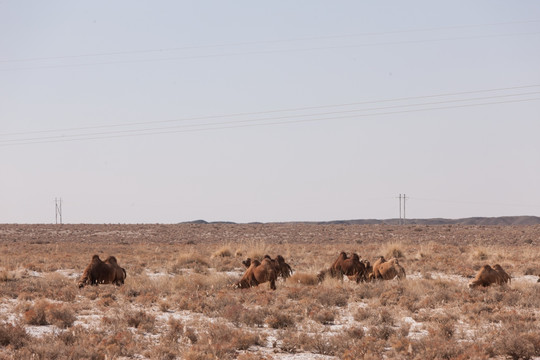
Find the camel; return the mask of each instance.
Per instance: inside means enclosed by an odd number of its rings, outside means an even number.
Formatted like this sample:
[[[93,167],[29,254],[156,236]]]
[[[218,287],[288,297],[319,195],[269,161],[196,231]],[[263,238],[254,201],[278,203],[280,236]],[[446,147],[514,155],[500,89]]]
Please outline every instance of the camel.
[[[493,266],[493,269],[498,273],[501,278],[501,281],[504,283],[510,283],[511,281],[511,277],[505,271],[502,267],[501,265],[497,264]]]
[[[344,274],[352,281],[360,282],[366,279],[366,267],[364,262],[360,261],[359,256],[355,253],[349,258],[346,253],[342,251],[338,257],[334,262],[329,269],[323,270],[317,275],[319,282],[322,282],[327,275],[336,278],[343,279]]]
[[[505,284],[510,281],[510,276],[504,271],[500,265],[495,265],[499,270],[494,269],[490,265],[486,264],[480,268],[475,278],[468,283],[469,288],[474,288],[480,286],[486,287],[494,284],[498,284],[500,285]]]
[[[247,288],[255,286],[265,282],[269,282],[271,290],[276,290],[276,286],[275,283],[277,278],[278,272],[272,260],[268,258],[264,258],[261,262],[257,260],[253,260],[249,259],[249,266],[240,281],[233,285],[237,288]]]
[[[354,252],[351,257],[344,260],[338,264],[338,269],[342,274],[348,276],[349,280],[358,282],[366,280],[366,268],[364,263],[360,261],[359,256]]]
[[[373,264],[373,271],[371,275],[370,274],[370,279],[375,279],[390,280],[395,278],[402,279],[406,278],[406,274],[404,268],[399,264],[399,260],[396,258],[392,258],[387,261],[382,256]]]
[[[379,268],[382,263],[386,262],[386,258],[385,260],[384,256],[380,256],[373,264],[371,272],[368,277],[369,280],[373,280],[377,278],[379,275]]]
[[[85,269],[79,282],[79,287],[81,288],[88,284],[90,285],[107,284],[111,283],[119,286],[123,284],[126,277],[126,270],[118,265],[117,260],[114,256],[110,256],[104,261],[101,260],[98,255],[93,255],[91,262]]]
[[[269,255],[265,255],[265,258],[268,258],[272,260],[277,270],[278,276],[280,276],[284,279],[285,279],[289,278],[292,274],[292,269],[289,264],[286,263],[284,259],[281,255],[277,255],[276,259],[271,259]]]
[[[286,263],[284,259],[281,255],[277,255],[276,259],[272,259],[269,255],[265,255],[263,259],[266,258],[272,261],[276,269],[278,278],[279,277],[281,277],[285,280],[291,276],[292,274],[292,269],[289,264]],[[247,258],[246,260],[242,261],[242,264],[248,269],[251,264],[251,258]]]

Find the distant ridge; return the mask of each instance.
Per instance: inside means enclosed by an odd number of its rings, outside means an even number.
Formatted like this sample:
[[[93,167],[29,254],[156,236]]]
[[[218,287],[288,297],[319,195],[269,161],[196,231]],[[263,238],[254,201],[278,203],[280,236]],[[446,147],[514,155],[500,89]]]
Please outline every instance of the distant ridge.
[[[540,217],[534,216],[505,216],[501,217],[475,217],[456,219],[435,218],[427,219],[406,219],[404,224],[431,225],[481,225],[485,226],[520,225],[540,225]],[[292,221],[291,223],[329,224],[342,224],[347,225],[351,224],[362,225],[375,225],[373,224],[397,225],[401,222],[398,218],[388,219],[383,220],[379,219],[364,219],[344,220],[322,221],[303,221],[296,222]],[[235,224],[234,222],[224,221],[218,221],[208,222],[204,220],[197,220],[193,221],[189,221],[186,223],[201,224]],[[259,222],[249,223],[252,224],[264,224]]]
[[[404,224],[433,225],[484,225],[488,226],[499,225],[540,225],[540,217],[532,216],[504,216],[502,217],[475,217],[456,219],[435,218],[429,219],[406,219]],[[316,222],[322,224],[359,224],[363,225],[376,224],[399,225],[399,219],[388,219],[384,220],[368,219],[360,220],[342,220],[323,222]]]

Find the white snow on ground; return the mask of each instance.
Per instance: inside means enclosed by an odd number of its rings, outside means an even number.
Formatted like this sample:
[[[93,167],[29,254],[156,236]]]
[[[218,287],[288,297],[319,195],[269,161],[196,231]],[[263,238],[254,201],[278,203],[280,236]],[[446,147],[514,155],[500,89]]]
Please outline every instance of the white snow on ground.
[[[516,282],[533,283],[537,283],[539,278],[538,276],[534,275],[523,275],[525,276],[516,277],[512,277],[512,282]]]
[[[459,275],[453,274],[449,274],[437,272],[434,272],[430,273],[430,279],[435,280],[441,280],[454,282],[461,283],[466,283],[471,280],[466,277]],[[407,274],[407,279],[413,280],[424,279],[424,277],[421,273],[417,272],[419,273]]]
[[[66,277],[71,279],[75,279],[81,277],[83,273],[74,269],[58,269],[60,270],[56,270],[56,273],[60,274]]]
[[[63,332],[59,328],[53,325],[41,326],[26,325],[25,329],[28,334],[33,337],[40,338],[46,335],[48,335],[53,334],[59,332]]]
[[[428,331],[424,329],[423,330],[424,324],[416,321],[411,317],[404,317],[401,321],[410,325],[409,334],[409,338],[417,340],[428,335]]]

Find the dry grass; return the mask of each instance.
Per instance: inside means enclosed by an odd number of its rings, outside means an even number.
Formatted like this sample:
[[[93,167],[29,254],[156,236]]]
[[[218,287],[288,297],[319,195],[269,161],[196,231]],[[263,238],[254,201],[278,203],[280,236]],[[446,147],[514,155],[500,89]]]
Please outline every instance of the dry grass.
[[[538,274],[539,249],[535,244],[540,235],[539,226],[506,227],[456,226],[384,226],[292,224],[184,224],[174,225],[0,225],[0,359],[96,359],[123,358],[158,359],[273,359],[285,354],[309,353],[344,359],[406,358],[411,359],[477,359],[500,358],[524,359],[540,357],[540,284],[530,277]],[[319,285],[316,276],[319,270],[329,267],[340,251],[355,252],[372,261],[376,256],[398,257],[407,272],[407,280],[361,283],[327,278]],[[277,290],[271,291],[266,284],[242,291],[231,287],[244,271],[241,261],[247,257],[261,258],[265,255],[282,254],[295,271],[291,279],[277,281]],[[128,274],[124,286],[102,285],[77,289],[77,279],[94,253],[105,256],[115,255]],[[484,263],[500,263],[513,278],[511,285],[469,290],[466,283]]]

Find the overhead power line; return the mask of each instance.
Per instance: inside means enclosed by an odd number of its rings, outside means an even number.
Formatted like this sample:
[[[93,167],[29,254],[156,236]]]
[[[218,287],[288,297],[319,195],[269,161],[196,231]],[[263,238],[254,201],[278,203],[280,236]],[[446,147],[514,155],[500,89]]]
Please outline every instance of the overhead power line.
[[[415,112],[448,109],[482,106],[540,100],[540,97],[534,98],[478,103],[416,109],[363,114],[359,114],[339,116],[305,119],[294,119],[294,116],[288,117],[283,117],[285,120],[278,120],[271,118],[274,121],[266,122],[270,119],[261,119],[223,122],[219,123],[199,124],[180,126],[175,129],[167,128],[156,128],[136,130],[130,130],[114,132],[79,134],[37,138],[4,140],[0,142],[0,146],[22,145],[74,141],[104,139],[128,137],[179,133],[186,132],[196,132],[214,130],[229,129],[246,127],[265,126],[280,125],[344,119],[349,118],[371,117],[376,116],[400,114]],[[249,123],[245,122],[252,121]]]
[[[103,52],[90,53],[84,54],[72,54],[51,56],[33,57],[10,59],[0,59],[0,63],[6,63],[27,62],[51,60],[70,59],[107,56],[128,55],[171,52],[187,50],[217,48],[224,47],[236,47],[248,45],[274,44],[279,43],[287,43],[303,41],[339,39],[359,37],[392,35],[405,33],[432,32],[437,31],[478,28],[496,26],[539,23],[540,20],[523,20],[525,21],[505,22],[465,25],[447,26],[427,28],[411,29],[381,32],[371,32],[354,34],[302,37],[290,39],[281,39],[224,43],[220,44],[198,45],[191,45],[150,49],[143,49]]]
[[[147,59],[127,60],[115,60],[96,62],[69,64],[62,64],[0,69],[1,72],[10,71],[33,70],[46,69],[69,68],[104,65],[127,64],[158,62],[197,59],[234,56],[259,55],[299,52],[304,52],[324,50],[329,50],[346,49],[377,46],[385,46],[429,43],[447,41],[482,39],[521,36],[531,36],[540,35],[540,31],[528,32],[505,34],[499,34],[451,37],[430,39],[412,40],[394,41],[344,45],[309,47],[298,47],[286,49],[262,50],[258,50],[239,52],[228,52],[208,54],[188,55],[173,57]]]
[[[429,95],[405,97],[367,101],[324,105],[299,107],[253,112],[245,112],[217,115],[204,116],[165,120],[138,122],[69,128],[4,133],[0,133],[0,137],[52,133],[107,129],[131,127],[145,125],[151,125],[177,123],[191,121],[206,120],[235,117],[251,116],[271,114],[296,112],[301,111],[345,107],[383,103],[417,100],[443,97],[467,95],[525,89],[536,88],[540,87],[540,84],[529,85],[478,90],[457,92],[442,93]],[[398,105],[385,107],[349,110],[310,114],[289,115],[280,117],[233,121],[238,122],[272,120],[304,116],[310,116],[334,114],[358,111],[369,111],[393,108],[417,106],[429,105],[445,103],[470,101],[515,96],[538,94],[539,92],[517,93],[475,98],[451,100],[427,103]],[[201,126],[210,124],[198,124]]]
[[[163,127],[159,127],[127,130],[122,130],[92,133],[67,135],[71,137],[88,136],[95,136],[121,134],[134,134],[155,131],[161,131],[172,130],[180,128],[191,128],[212,127],[226,125],[255,123],[263,121],[276,120],[284,120],[289,119],[319,116],[326,116],[343,114],[404,108],[451,103],[493,99],[516,96],[531,95],[535,95],[540,94],[540,91],[524,93],[463,99],[411,104],[399,105],[371,108],[339,111],[316,113],[292,115],[254,119],[234,120],[222,122],[206,123],[201,123]],[[0,144],[5,143],[38,140],[46,140],[61,139],[66,137],[66,135],[56,135],[58,136],[39,137],[8,140],[0,140]],[[337,119],[360,116],[367,116],[362,114],[353,115],[347,116],[334,116],[329,118],[307,119],[303,121],[315,121]],[[469,104],[472,106],[477,105],[488,105],[496,103],[486,103]],[[520,100],[506,101],[507,102],[519,102],[533,99],[518,99]],[[288,123],[298,122],[302,122],[301,120],[291,121]],[[426,109],[418,109],[415,111],[428,110],[433,108]],[[380,115],[376,113],[366,115]]]

